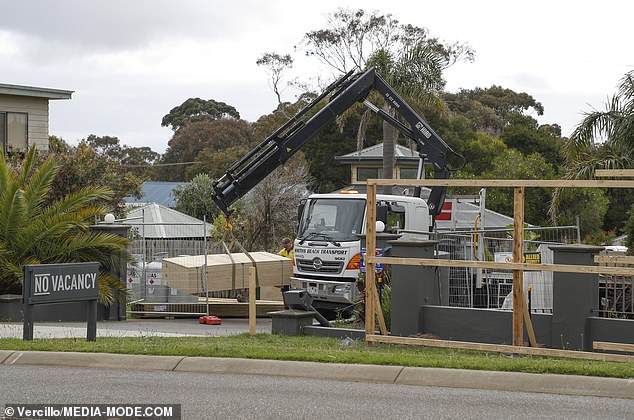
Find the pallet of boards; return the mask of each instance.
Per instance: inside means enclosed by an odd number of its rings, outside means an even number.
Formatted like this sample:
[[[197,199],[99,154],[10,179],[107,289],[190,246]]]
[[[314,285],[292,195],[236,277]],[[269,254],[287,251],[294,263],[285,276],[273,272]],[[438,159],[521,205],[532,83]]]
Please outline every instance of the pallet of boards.
[[[208,286],[210,291],[217,291],[249,288],[249,268],[254,264],[245,253],[233,253],[229,254],[213,254],[207,255]],[[204,293],[206,289],[205,268],[205,255],[166,258],[162,259],[162,279],[169,287],[187,290],[193,294]],[[257,272],[256,283],[258,287],[280,287],[289,284],[292,273],[292,260],[279,255],[266,252],[253,252],[249,254],[255,262]]]

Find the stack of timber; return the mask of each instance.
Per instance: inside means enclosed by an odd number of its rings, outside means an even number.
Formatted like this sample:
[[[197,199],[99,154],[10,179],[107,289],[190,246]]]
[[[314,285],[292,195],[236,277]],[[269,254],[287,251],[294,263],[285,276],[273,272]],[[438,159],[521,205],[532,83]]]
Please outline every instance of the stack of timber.
[[[249,268],[254,264],[246,253],[233,253],[229,254],[212,254],[207,256],[208,288],[209,292],[249,288]],[[192,295],[204,292],[207,287],[205,276],[205,255],[166,258],[162,260],[162,269],[163,281],[171,288],[176,288],[191,291]],[[257,275],[256,280],[256,286],[260,288],[260,298],[269,299],[275,295],[276,300],[281,300],[280,287],[289,285],[292,274],[292,260],[279,255],[266,252],[251,252],[250,256],[255,262]]]

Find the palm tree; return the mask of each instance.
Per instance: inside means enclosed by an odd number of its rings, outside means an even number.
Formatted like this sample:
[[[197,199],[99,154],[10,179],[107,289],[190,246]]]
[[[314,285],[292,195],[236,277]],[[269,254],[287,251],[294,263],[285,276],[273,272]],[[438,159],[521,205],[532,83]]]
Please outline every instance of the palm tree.
[[[595,110],[586,113],[584,118],[564,145],[563,151],[567,170],[562,178],[569,179],[589,179],[594,178],[595,169],[617,169],[632,168],[634,161],[634,70],[625,74],[618,87],[618,91],[606,105],[604,111]],[[559,189],[554,192],[549,212],[552,220],[556,220],[558,206],[561,190]]]
[[[107,274],[108,270],[119,264],[119,257],[127,248],[128,240],[108,233],[90,231],[89,226],[96,216],[106,213],[107,209],[95,203],[110,196],[112,192],[103,188],[85,188],[54,201],[49,202],[49,195],[58,167],[51,155],[36,168],[36,150],[32,147],[19,167],[12,166],[0,150],[0,293],[21,293],[22,267],[27,264],[63,263],[95,261],[101,263],[100,280],[100,300],[105,303],[111,302],[117,292],[126,291],[120,280]]]

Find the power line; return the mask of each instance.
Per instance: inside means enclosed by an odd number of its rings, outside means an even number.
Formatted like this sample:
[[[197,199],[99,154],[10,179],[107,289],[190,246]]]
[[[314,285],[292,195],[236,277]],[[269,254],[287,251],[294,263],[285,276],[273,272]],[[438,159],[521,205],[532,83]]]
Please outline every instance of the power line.
[[[145,167],[150,168],[155,167],[170,166],[183,165],[187,165],[197,163],[192,161],[193,162],[183,162],[167,163],[147,164],[130,164],[124,166],[131,168],[136,167]]]

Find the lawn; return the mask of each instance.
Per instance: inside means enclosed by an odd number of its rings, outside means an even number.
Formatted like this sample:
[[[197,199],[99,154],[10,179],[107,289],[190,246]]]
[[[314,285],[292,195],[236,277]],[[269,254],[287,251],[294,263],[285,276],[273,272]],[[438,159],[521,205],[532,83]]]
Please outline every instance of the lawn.
[[[88,342],[83,339],[45,339],[30,341],[14,339],[0,339],[0,350],[22,350],[94,352],[127,354],[195,356],[212,357],[233,357],[238,358],[346,363],[468,369],[538,373],[566,374],[622,378],[634,378],[634,363],[592,361],[526,356],[511,356],[502,354],[460,350],[381,344],[367,346],[364,341],[356,341],[304,336],[298,337],[264,334],[252,336],[243,334],[227,337],[158,337],[98,338],[96,342]]]

